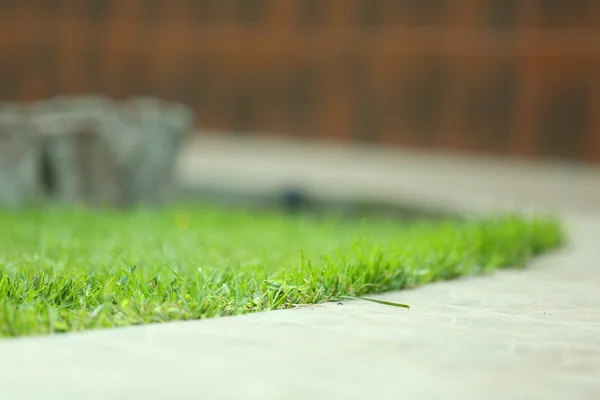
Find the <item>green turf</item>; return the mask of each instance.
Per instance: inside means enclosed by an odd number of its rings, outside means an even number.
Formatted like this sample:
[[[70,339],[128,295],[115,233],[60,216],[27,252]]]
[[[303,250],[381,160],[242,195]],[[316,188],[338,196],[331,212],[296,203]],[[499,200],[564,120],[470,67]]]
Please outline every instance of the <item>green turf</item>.
[[[524,219],[513,216],[470,221],[412,223],[372,219],[360,221],[329,217],[283,215],[275,212],[255,212],[193,206],[174,208],[157,212],[142,210],[121,213],[54,210],[0,213],[0,337],[61,332],[106,327],[231,315],[310,304],[415,286],[438,280],[509,266],[522,266],[531,256],[555,247],[563,240],[559,223],[549,219]]]

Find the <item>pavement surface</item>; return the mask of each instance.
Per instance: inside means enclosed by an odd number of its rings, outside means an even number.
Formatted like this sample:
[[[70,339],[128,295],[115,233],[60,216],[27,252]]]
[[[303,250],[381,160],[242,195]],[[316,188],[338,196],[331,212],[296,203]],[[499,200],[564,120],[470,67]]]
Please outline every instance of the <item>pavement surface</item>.
[[[225,191],[265,194],[284,190],[291,187],[301,189],[314,196],[334,200],[347,198],[386,203],[401,203],[452,211],[483,212],[505,209],[560,212],[600,212],[600,166],[592,167],[566,163],[519,160],[478,156],[466,156],[383,148],[368,148],[356,146],[276,140],[223,137],[209,135],[192,140],[186,147],[179,161],[179,180],[185,186],[221,189]]]
[[[568,248],[536,259],[528,269],[429,285],[418,289],[384,294],[378,298],[411,304],[410,310],[359,301],[336,303],[236,317],[87,332],[79,334],[0,341],[0,399],[338,399],[600,399],[600,251],[597,238],[600,233],[600,174],[597,169],[495,159],[421,154],[403,151],[314,146],[306,144],[202,138],[188,146],[180,162],[180,180],[190,185],[220,185],[230,189],[275,190],[292,183],[328,197],[365,196],[393,201],[405,201],[461,211],[485,212],[507,208],[553,212],[563,217],[571,238]]]

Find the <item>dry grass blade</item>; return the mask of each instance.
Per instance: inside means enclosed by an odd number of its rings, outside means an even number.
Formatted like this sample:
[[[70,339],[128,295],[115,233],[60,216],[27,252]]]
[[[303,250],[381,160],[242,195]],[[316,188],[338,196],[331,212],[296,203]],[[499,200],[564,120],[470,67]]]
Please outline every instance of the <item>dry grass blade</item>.
[[[403,308],[410,309],[410,306],[408,304],[392,302],[390,301],[381,300],[370,298],[360,297],[344,296],[339,297],[342,299],[355,300],[360,300],[367,301],[379,304],[397,307]]]

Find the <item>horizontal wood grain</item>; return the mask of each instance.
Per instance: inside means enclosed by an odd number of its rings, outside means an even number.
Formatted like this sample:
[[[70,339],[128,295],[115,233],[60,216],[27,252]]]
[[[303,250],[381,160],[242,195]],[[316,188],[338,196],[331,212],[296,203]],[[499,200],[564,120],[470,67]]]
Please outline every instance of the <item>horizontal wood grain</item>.
[[[201,125],[207,129],[235,130],[301,137],[314,137],[507,154],[550,156],[600,162],[600,17],[600,2],[585,0],[565,2],[546,0],[317,0],[64,0],[51,2],[39,0],[4,1],[0,3],[0,100],[34,100],[62,93],[104,93],[117,98],[133,95],[153,95],[190,104],[196,110]]]

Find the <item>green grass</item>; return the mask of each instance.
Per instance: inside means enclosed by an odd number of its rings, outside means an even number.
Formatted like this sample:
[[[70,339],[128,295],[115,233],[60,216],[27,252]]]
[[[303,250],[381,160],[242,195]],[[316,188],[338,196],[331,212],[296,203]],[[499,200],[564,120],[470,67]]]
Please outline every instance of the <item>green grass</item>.
[[[412,223],[372,219],[360,221],[329,217],[283,215],[275,212],[256,212],[196,206],[172,208],[158,212],[146,210],[123,212],[62,211],[57,209],[0,214],[0,337],[52,333],[107,327],[232,315],[318,303],[425,284],[429,282],[511,266],[521,266],[534,255],[558,246],[563,239],[559,223],[549,219],[523,219],[515,216],[490,218],[485,220]]]

